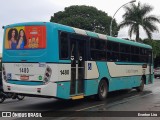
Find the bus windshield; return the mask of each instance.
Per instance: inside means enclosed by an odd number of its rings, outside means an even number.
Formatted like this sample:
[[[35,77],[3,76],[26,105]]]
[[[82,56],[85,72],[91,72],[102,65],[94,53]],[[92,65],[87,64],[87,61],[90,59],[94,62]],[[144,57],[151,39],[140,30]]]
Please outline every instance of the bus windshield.
[[[5,40],[5,49],[11,50],[15,50],[32,49],[41,49],[46,48],[46,27],[44,26],[19,26],[15,27],[9,28],[6,29]]]

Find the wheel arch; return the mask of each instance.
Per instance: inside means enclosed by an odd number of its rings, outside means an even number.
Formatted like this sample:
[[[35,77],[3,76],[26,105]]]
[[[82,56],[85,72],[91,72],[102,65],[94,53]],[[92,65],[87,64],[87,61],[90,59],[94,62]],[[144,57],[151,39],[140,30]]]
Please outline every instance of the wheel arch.
[[[109,79],[105,77],[104,77],[99,81],[103,80],[105,80],[106,81],[108,90],[109,90]],[[101,82],[99,82],[99,83],[100,83]]]

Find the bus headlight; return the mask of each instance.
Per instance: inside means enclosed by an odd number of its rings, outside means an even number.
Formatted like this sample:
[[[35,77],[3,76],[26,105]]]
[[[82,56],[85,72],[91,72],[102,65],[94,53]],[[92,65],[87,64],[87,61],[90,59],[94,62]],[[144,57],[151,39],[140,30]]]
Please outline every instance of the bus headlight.
[[[52,72],[51,68],[48,66],[47,65],[46,69],[43,81],[45,85],[46,84],[49,82]]]
[[[6,72],[5,69],[4,64],[2,67],[2,73],[3,79],[7,82]]]

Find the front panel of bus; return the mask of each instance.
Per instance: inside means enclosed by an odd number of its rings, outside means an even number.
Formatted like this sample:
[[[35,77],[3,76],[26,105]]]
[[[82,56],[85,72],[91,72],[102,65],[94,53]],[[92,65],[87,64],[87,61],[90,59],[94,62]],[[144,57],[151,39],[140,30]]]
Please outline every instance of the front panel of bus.
[[[3,71],[3,85],[4,91],[9,92],[21,93],[28,94],[32,94],[50,96],[56,96],[57,92],[57,90],[56,92],[57,87],[56,83],[52,82],[50,77],[52,76],[54,79],[58,79],[57,76],[57,64],[51,64],[57,62],[58,58],[58,45],[57,43],[58,33],[54,28],[53,24],[49,23],[21,23],[23,24],[18,24],[10,25],[5,27],[4,41],[3,48],[3,57],[2,61],[3,61],[2,67]],[[56,69],[51,69],[51,67],[55,68]]]

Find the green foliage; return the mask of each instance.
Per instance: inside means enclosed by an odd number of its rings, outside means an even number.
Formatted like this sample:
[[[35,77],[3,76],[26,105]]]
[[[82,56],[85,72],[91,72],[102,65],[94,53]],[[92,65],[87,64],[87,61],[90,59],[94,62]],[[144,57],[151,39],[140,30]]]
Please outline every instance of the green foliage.
[[[146,44],[151,45],[153,49],[153,52],[154,58],[160,57],[160,41],[159,40],[145,39],[143,42]]]
[[[124,20],[120,23],[119,27],[122,28],[128,26],[129,26],[130,29],[129,29],[128,33],[130,37],[131,37],[133,33],[136,34],[136,40],[139,41],[139,32],[140,26],[143,28],[147,35],[150,40],[152,38],[152,34],[151,33],[155,31],[158,31],[158,29],[156,25],[155,24],[156,22],[160,23],[160,21],[157,16],[153,15],[150,14],[150,13],[153,9],[153,7],[149,5],[145,4],[141,4],[139,1],[138,5],[132,4],[130,6],[126,6],[125,9],[126,12],[125,13],[123,16],[123,18]]]
[[[70,26],[78,28],[83,29],[100,33],[105,34],[109,34],[110,23],[112,18],[111,17],[107,15],[108,14],[102,11],[98,10],[97,9],[97,8],[89,6],[82,5],[82,6],[75,5],[75,6],[66,7],[64,11],[60,11],[56,13],[54,13],[54,16],[51,16],[50,22],[54,22]],[[117,35],[118,33],[118,29],[116,21],[114,19],[113,24],[113,35]]]

